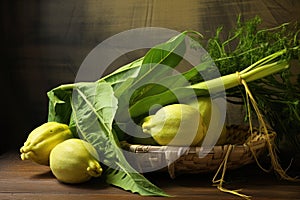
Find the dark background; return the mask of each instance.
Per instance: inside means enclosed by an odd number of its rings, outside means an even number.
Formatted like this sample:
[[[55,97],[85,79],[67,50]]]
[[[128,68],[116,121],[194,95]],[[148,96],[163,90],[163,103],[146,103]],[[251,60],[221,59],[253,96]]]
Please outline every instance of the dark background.
[[[2,153],[9,150],[18,150],[30,132],[36,127],[47,121],[48,100],[46,94],[51,89],[61,84],[73,82],[80,65],[89,52],[102,41],[120,32],[134,28],[143,27],[162,27],[180,31],[191,29],[197,30],[207,36],[211,36],[219,26],[224,25],[224,32],[234,26],[239,13],[244,20],[259,15],[263,20],[262,26],[267,27],[275,26],[284,22],[300,20],[300,0],[239,0],[227,0],[223,1],[213,0],[190,0],[186,1],[178,0],[167,0],[163,1],[153,0],[104,0],[100,1],[92,0],[83,1],[77,0],[59,1],[55,0],[47,1],[23,1],[1,0],[1,7],[1,73],[1,141],[0,148]]]

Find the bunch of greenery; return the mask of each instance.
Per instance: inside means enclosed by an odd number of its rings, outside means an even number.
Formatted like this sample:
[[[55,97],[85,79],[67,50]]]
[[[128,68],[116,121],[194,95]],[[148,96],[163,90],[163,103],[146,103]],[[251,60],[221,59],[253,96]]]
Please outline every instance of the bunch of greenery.
[[[262,22],[261,17],[256,17],[244,22],[241,21],[241,17],[238,18],[236,27],[227,35],[226,39],[222,39],[222,27],[218,28],[214,37],[209,39],[206,45],[207,50],[219,69],[220,73],[224,75],[240,71],[246,68],[261,59],[265,58],[274,53],[282,50],[287,52],[276,58],[276,60],[285,60],[289,62],[290,70],[286,70],[275,75],[265,77],[249,84],[258,104],[271,126],[278,133],[278,145],[280,149],[292,154],[300,152],[300,107],[299,103],[300,97],[300,74],[295,74],[292,70],[298,71],[300,58],[300,28],[298,22],[284,23],[278,26],[271,28],[259,28]],[[243,97],[244,92],[239,91],[244,89],[237,87],[226,91],[228,96]]]
[[[187,36],[201,38],[201,34],[194,31],[185,31],[167,41],[152,48],[143,57],[123,66],[110,74],[94,82],[84,82],[61,85],[48,92],[49,102],[48,120],[68,124],[72,130],[82,138],[92,144],[98,152],[105,171],[103,176],[108,183],[142,195],[168,196],[165,192],[150,182],[141,174],[136,171],[127,161],[120,147],[120,140],[124,137],[119,128],[121,121],[125,127],[130,119],[137,121],[145,116],[153,106],[158,105],[162,106],[178,102],[178,98],[182,99],[189,98],[194,95],[201,96],[209,95],[208,84],[216,94],[222,90],[221,85],[225,87],[227,95],[243,97],[239,81],[236,74],[238,71],[240,77],[249,84],[258,104],[273,128],[282,136],[284,135],[293,138],[297,137],[300,124],[299,115],[299,81],[294,85],[290,80],[289,64],[292,60],[299,59],[299,29],[292,25],[286,24],[270,29],[256,30],[261,21],[258,17],[243,23],[238,19],[237,26],[229,35],[225,42],[220,39],[221,28],[217,30],[216,36],[208,40],[206,49],[221,72],[222,76],[205,81],[201,79],[199,71],[212,70],[210,61],[204,62],[181,74],[171,74],[163,66],[174,68],[184,59],[176,53],[186,51],[185,40]],[[194,40],[196,48],[202,46]],[[152,84],[158,81],[164,85]],[[186,85],[186,81],[190,82],[190,85]]]

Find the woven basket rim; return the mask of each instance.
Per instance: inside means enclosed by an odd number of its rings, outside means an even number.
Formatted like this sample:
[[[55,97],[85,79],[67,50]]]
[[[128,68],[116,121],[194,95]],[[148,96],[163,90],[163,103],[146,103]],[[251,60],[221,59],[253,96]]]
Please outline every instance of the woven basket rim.
[[[242,144],[233,144],[215,145],[214,147],[190,146],[174,146],[160,145],[138,144],[133,144],[126,141],[122,141],[121,143],[122,147],[133,152],[138,153],[148,153],[152,152],[155,153],[164,152],[166,149],[175,151],[184,149],[185,148],[187,149],[187,153],[198,153],[202,151],[206,151],[207,149],[211,149],[209,153],[213,153],[217,151],[222,151],[227,150],[228,146],[233,145],[236,150],[246,149],[248,151],[250,147],[254,150],[261,148],[264,148],[266,140],[266,135],[261,133],[255,133],[255,136],[246,141]],[[276,136],[276,132],[274,130],[270,129],[269,130],[268,137],[273,141]],[[250,126],[242,125],[232,125],[229,127],[233,127],[236,129],[241,129],[245,130]],[[254,132],[258,132],[258,128],[254,127],[253,130]],[[251,137],[250,134],[249,137]]]
[[[257,158],[267,149],[267,141],[273,142],[276,135],[274,131],[270,129],[267,135],[260,132],[257,128],[253,128],[254,134],[248,136],[250,139],[240,144],[231,144],[219,145],[208,148],[206,148],[199,146],[161,146],[137,144],[131,144],[126,141],[121,141],[121,147],[128,151],[141,155],[147,155],[149,152],[153,159],[153,156],[157,158],[155,162],[165,162],[169,160],[166,154],[170,153],[171,150],[180,154],[180,156],[176,160],[168,164],[167,168],[164,169],[168,171],[171,178],[175,178],[176,174],[195,173],[202,173],[213,172],[217,170],[223,161],[228,151],[230,151],[230,155],[228,159],[226,169],[236,169],[244,165],[249,164],[254,162],[258,162]],[[142,162],[137,164],[141,167],[145,166],[149,169],[149,162],[151,167],[153,161],[143,160]],[[248,126],[240,125],[234,125],[230,128],[246,130]]]

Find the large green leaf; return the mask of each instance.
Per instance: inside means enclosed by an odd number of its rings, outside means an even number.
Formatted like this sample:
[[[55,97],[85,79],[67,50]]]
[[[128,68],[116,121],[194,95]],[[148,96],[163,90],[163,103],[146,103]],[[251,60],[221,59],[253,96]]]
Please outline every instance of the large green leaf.
[[[49,100],[48,117],[48,121],[54,121],[67,124],[69,123],[72,111],[70,103],[72,92],[73,85],[71,84],[69,85],[62,85],[51,90],[47,93]]]
[[[139,75],[134,81],[133,85],[131,87],[132,90],[136,90],[131,98],[131,104],[143,97],[148,91],[152,90],[153,83],[160,83],[160,81],[166,77],[171,76],[175,71],[171,69],[176,67],[182,60],[186,49],[185,42],[187,32],[183,32],[164,43],[158,45],[150,49],[144,57]],[[161,91],[157,91],[158,93]]]
[[[120,99],[118,113],[117,117],[118,117],[117,121],[122,122],[126,122],[130,117],[128,110],[129,106],[145,96],[149,91],[156,94],[160,93],[163,88],[152,90],[153,87],[158,87],[154,83],[160,84],[162,79],[171,75],[174,73],[173,68],[176,67],[183,58],[182,57],[185,51],[185,40],[187,32],[183,32],[164,43],[158,45],[150,49],[143,58],[139,73],[137,77],[128,80],[123,82],[116,88],[114,88],[116,96]]]
[[[172,75],[164,77],[158,82],[161,84],[150,84],[151,89],[146,89],[141,92],[143,95],[143,99],[147,97],[152,98],[151,96],[156,95],[158,95],[169,90],[174,90],[178,88],[187,86],[192,85],[193,82],[197,80],[197,82],[204,81],[204,78],[208,79],[215,78],[217,73],[216,74],[215,69],[217,69],[214,64],[213,61],[205,61],[207,62],[200,63],[200,64],[185,72]],[[138,102],[139,101],[135,101],[135,102],[130,104],[132,105]],[[142,98],[139,98],[140,101]],[[153,105],[149,105],[150,107]],[[153,102],[156,104],[158,103]],[[181,99],[176,99],[179,100]],[[173,102],[168,102],[171,103]]]
[[[114,72],[100,79],[100,81],[104,80],[111,83],[114,87],[115,95],[118,97],[124,94],[124,93],[128,93],[128,89],[132,88],[136,89],[138,84],[143,83],[141,84],[150,82],[153,78],[158,79],[164,77],[170,74],[170,70],[166,70],[167,68],[174,68],[182,60],[182,56],[185,50],[184,40],[186,36],[185,32],[178,35],[166,42],[158,45],[150,49],[145,56],[130,63],[120,68]],[[160,65],[167,66],[163,68],[157,69]],[[165,72],[168,71],[168,74]]]
[[[160,189],[144,178],[145,177],[138,173],[127,173],[123,170],[119,170],[110,168],[105,172],[106,178],[106,182],[113,185],[123,188],[125,190],[129,190],[133,192],[134,193],[138,193],[143,195],[144,196],[169,196]]]
[[[74,120],[79,131],[79,135],[93,145],[98,151],[101,162],[108,166],[106,173],[106,181],[109,183],[127,190],[147,196],[151,195],[158,196],[168,196],[167,194],[147,180],[147,179],[130,166],[123,154],[122,149],[121,149],[117,138],[112,128],[112,124],[117,108],[118,101],[110,84],[105,82],[99,82],[97,83],[85,83],[77,84],[74,89],[71,103],[74,114]]]
[[[115,89],[121,84],[127,80],[130,79],[137,77],[139,73],[140,69],[141,66],[143,61],[143,57],[141,58],[136,60],[126,65],[121,67],[115,71],[100,79],[99,81],[101,81],[105,80],[105,81],[110,83]]]

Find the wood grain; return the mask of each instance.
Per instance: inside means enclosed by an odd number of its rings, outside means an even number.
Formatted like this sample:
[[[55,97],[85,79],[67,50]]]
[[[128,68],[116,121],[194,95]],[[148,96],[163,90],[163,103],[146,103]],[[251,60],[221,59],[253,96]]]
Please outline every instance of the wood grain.
[[[49,167],[36,164],[30,161],[21,161],[17,152],[11,152],[0,156],[0,199],[28,199],[32,200],[39,199],[47,200],[53,199],[74,200],[115,199],[122,200],[129,199],[133,200],[138,199],[164,199],[160,197],[145,197],[125,191],[119,188],[108,185],[101,179],[94,179],[88,182],[82,184],[74,185],[63,184],[57,181],[50,171]],[[226,177],[228,188],[237,189],[243,188],[243,193],[253,196],[253,199],[265,200],[268,199],[300,199],[300,184],[279,180],[272,174],[265,173],[255,165],[248,165],[237,170],[227,172]],[[148,179],[169,194],[173,196],[172,200],[197,199],[205,199],[209,200],[216,199],[241,199],[238,197],[234,196],[218,191],[216,187],[212,186],[211,181],[213,174],[182,175],[174,179],[170,178],[167,173],[157,173],[144,174]],[[299,173],[299,171],[295,168],[292,173]]]

